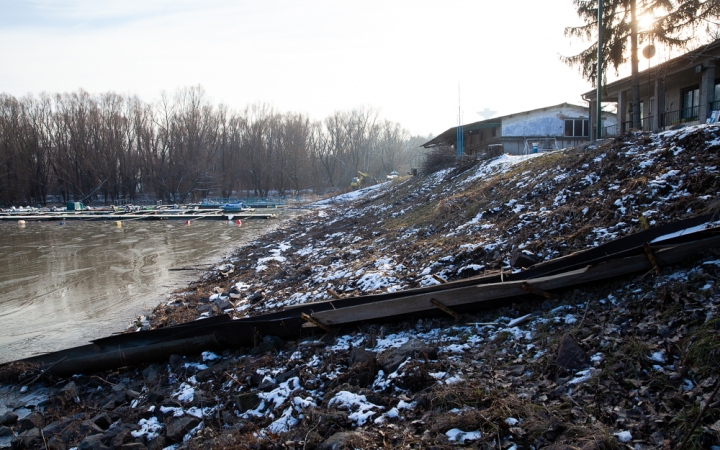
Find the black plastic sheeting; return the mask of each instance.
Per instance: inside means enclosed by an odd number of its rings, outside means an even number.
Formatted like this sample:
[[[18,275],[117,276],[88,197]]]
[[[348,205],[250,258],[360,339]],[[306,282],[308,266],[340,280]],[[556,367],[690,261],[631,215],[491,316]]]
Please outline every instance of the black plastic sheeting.
[[[300,338],[303,332],[301,315],[359,305],[370,305],[375,302],[449,289],[506,281],[518,281],[556,274],[613,259],[631,256],[644,253],[643,245],[657,238],[709,223],[717,218],[713,215],[705,215],[660,226],[618,239],[591,249],[539,264],[520,272],[471,278],[439,285],[391,293],[361,296],[309,304],[288,308],[283,311],[234,320],[228,314],[159,329],[116,335],[96,340],[90,344],[28,358],[19,362],[37,364],[42,368],[58,375],[94,372],[161,360],[173,354],[192,354],[207,350],[218,350],[252,345],[264,336],[271,335],[286,339]],[[717,227],[677,236],[660,243],[669,245],[697,240],[718,233]],[[401,314],[384,320],[399,320],[406,317]],[[473,310],[472,305],[468,305],[463,312]]]

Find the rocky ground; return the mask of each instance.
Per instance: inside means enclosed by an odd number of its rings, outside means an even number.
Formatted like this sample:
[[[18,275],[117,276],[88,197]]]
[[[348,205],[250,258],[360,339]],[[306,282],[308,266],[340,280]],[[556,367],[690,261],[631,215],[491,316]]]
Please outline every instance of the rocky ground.
[[[720,448],[719,344],[720,254],[710,250],[685,264],[559,292],[560,299],[517,302],[455,320],[450,317],[416,318],[399,323],[371,324],[345,329],[335,336],[314,332],[290,342],[265,335],[255,348],[175,357],[149,365],[59,379],[16,365],[3,368],[0,444],[21,448],[135,449],[148,448],[444,448],[463,446],[492,449],[526,449],[681,448]],[[657,134],[637,133],[591,146],[523,157],[503,156],[485,161],[464,161],[421,177],[401,179],[311,205],[304,216],[240,249],[222,265],[135,324],[136,329],[160,327],[225,312],[241,317],[334,297],[393,291],[512,269],[509,259],[519,250],[539,260],[554,259],[656,225],[719,210],[720,128],[710,124]]]

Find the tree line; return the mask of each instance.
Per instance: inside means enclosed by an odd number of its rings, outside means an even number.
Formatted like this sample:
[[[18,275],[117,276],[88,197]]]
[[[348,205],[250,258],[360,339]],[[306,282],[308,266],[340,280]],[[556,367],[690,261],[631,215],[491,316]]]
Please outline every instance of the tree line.
[[[380,178],[394,170],[403,173],[416,166],[421,144],[429,138],[410,135],[400,124],[381,118],[377,110],[365,107],[337,112],[321,121],[316,121],[301,113],[281,113],[266,104],[253,104],[240,111],[230,110],[226,105],[212,105],[200,86],[178,90],[172,97],[163,94],[157,103],[146,103],[135,97],[109,93],[92,95],[82,90],[71,93],[16,98],[7,94],[0,94],[0,204],[9,205],[75,201],[110,203],[160,200],[172,203],[195,202],[207,197],[268,196],[271,192],[281,196],[293,192],[347,187],[360,170]]]

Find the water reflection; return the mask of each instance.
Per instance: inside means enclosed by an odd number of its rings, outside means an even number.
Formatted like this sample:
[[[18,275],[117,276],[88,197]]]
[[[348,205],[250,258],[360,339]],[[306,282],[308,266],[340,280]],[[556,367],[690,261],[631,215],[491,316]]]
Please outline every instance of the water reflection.
[[[24,228],[9,222],[0,223],[0,361],[6,361],[86,343],[90,340],[123,330],[140,314],[156,305],[175,289],[197,278],[201,272],[167,270],[174,267],[195,266],[217,262],[225,255],[243,243],[255,238],[271,224],[267,221],[247,220],[239,228],[237,224],[218,221],[195,221],[189,226],[182,221],[126,221],[120,228],[113,222],[91,222],[69,221],[63,226],[56,222],[28,222]]]

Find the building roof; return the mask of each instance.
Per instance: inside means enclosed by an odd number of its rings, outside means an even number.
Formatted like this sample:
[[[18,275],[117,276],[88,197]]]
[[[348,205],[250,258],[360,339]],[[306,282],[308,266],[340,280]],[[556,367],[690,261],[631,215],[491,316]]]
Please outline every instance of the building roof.
[[[576,105],[568,103],[562,103],[556,105],[529,110],[489,119],[484,120],[463,125],[463,129],[467,132],[496,127],[502,125],[502,120],[516,116],[561,107],[575,107],[585,109],[589,107]],[[452,127],[442,133],[431,140],[421,145],[421,147],[427,148],[452,143],[456,140],[457,130],[458,127]]]
[[[720,58],[720,39],[718,39],[667,61],[645,70],[639,72],[640,82],[646,82],[657,78],[661,75],[667,75],[691,68],[698,64],[698,59],[702,60],[709,57],[716,59]],[[630,89],[632,81],[630,76],[606,84],[603,88],[603,101],[614,102],[617,98],[608,94],[608,91],[616,92]],[[582,97],[588,101],[596,99],[597,89],[582,94]]]

